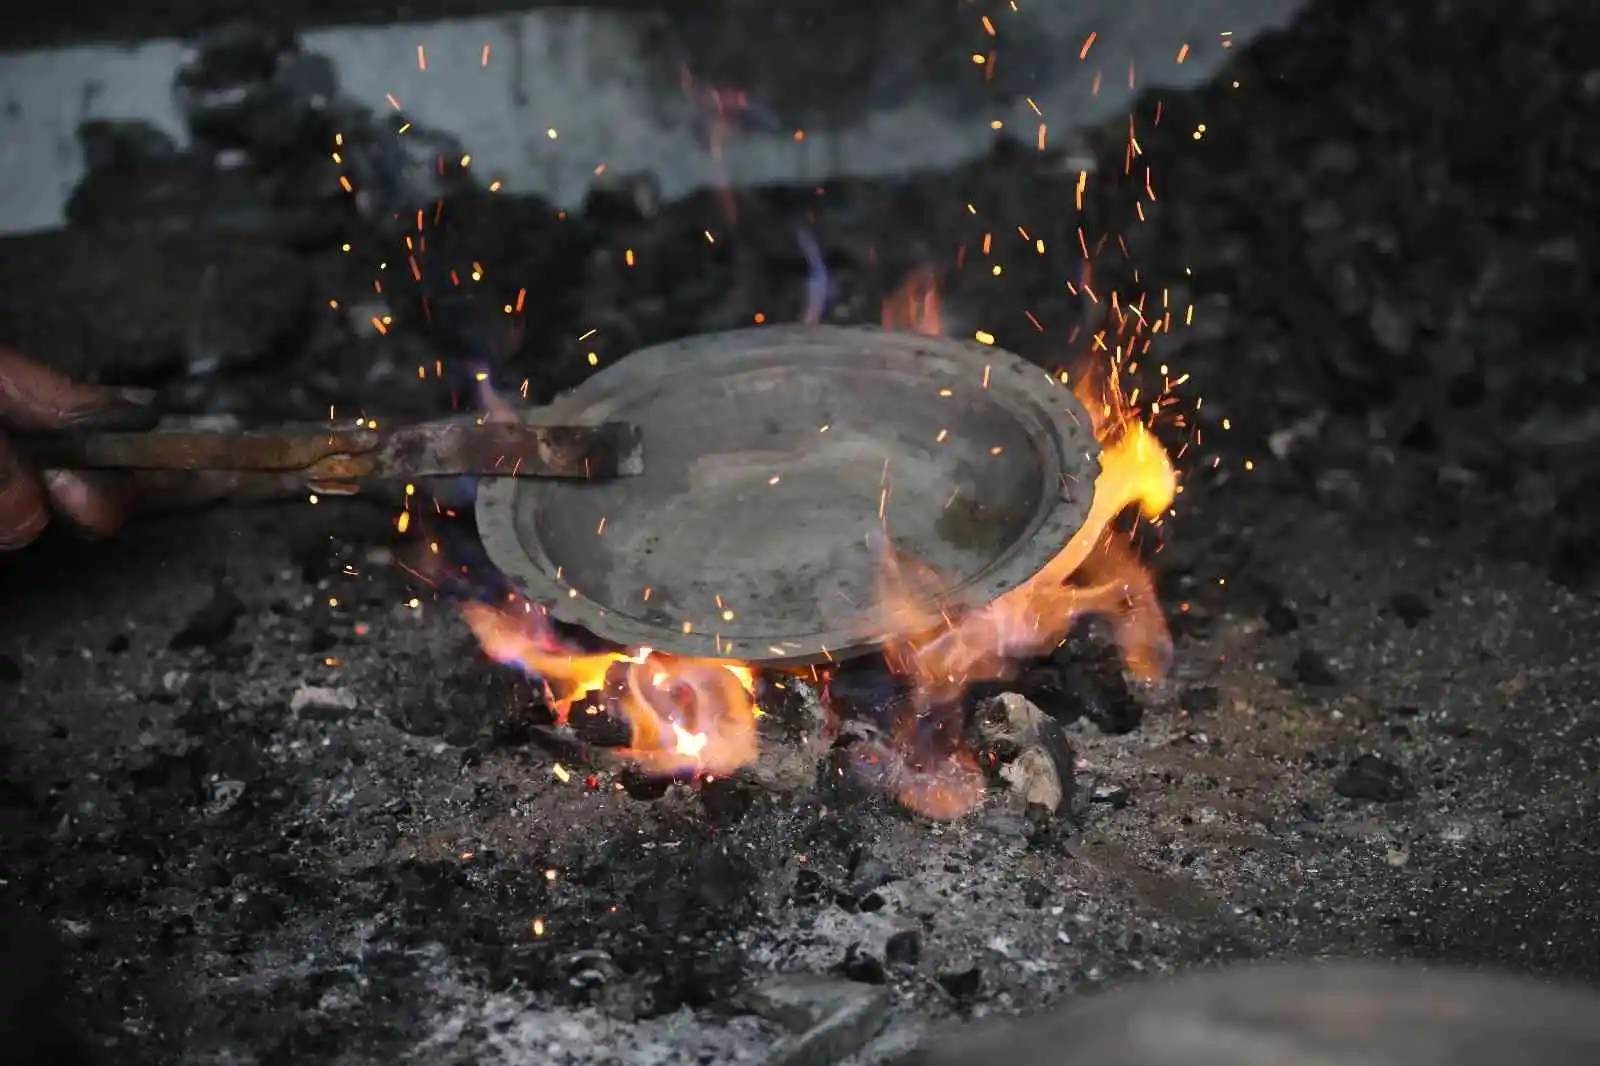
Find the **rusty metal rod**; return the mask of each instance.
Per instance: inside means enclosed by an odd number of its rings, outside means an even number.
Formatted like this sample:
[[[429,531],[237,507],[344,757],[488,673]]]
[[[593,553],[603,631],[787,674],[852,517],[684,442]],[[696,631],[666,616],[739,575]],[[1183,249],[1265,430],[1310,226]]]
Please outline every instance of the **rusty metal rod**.
[[[378,428],[281,427],[266,431],[240,432],[159,430],[141,433],[38,433],[13,436],[12,443],[38,467],[48,469],[239,473],[280,475],[331,491],[355,491],[362,482],[411,480],[458,476],[605,480],[642,473],[643,453],[639,428],[632,423],[610,422],[592,426],[485,423],[446,420]]]

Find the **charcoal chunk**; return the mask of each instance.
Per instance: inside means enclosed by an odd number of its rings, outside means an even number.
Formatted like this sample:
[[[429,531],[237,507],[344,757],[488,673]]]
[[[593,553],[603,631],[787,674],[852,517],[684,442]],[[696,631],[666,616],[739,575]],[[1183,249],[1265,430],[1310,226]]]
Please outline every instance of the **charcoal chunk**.
[[[1293,669],[1294,678],[1299,684],[1314,687],[1327,687],[1339,684],[1339,678],[1324,656],[1310,648],[1303,648],[1294,660]]]
[[[885,962],[892,966],[915,966],[921,958],[922,948],[922,937],[917,929],[906,929],[892,934],[885,942],[884,954]]]
[[[973,966],[964,970],[940,972],[935,978],[942,988],[953,998],[959,1000],[967,1000],[977,996],[982,987],[982,973],[979,967]]]
[[[214,591],[211,599],[190,617],[183,627],[170,639],[169,646],[172,650],[184,650],[196,648],[212,648],[227,640],[234,632],[238,621],[246,611],[244,603],[230,590],[219,585]]]
[[[1399,766],[1384,758],[1369,754],[1356,758],[1335,781],[1333,787],[1336,793],[1348,799],[1384,803],[1394,802],[1407,798],[1411,792],[1409,780]]]
[[[1285,635],[1299,629],[1300,623],[1298,616],[1289,606],[1281,601],[1274,601],[1267,606],[1263,612],[1263,619],[1273,635]]]
[[[860,945],[852,944],[847,950],[844,958],[839,967],[839,972],[848,979],[861,984],[880,985],[886,983],[887,977],[884,963],[875,956],[861,950]]]
[[[1433,610],[1421,597],[1410,593],[1399,593],[1390,598],[1388,606],[1391,611],[1408,629],[1412,629],[1432,615]]]

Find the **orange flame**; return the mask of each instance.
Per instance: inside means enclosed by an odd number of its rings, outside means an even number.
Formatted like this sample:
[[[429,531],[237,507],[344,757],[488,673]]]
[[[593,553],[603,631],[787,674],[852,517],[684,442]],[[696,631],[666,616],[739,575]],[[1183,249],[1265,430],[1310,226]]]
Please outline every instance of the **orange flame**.
[[[887,542],[879,592],[888,624],[883,646],[888,665],[911,686],[913,711],[918,715],[948,714],[971,684],[1008,679],[1021,661],[1046,656],[1064,641],[1078,620],[1091,614],[1107,618],[1126,667],[1138,678],[1152,682],[1164,674],[1172,654],[1171,637],[1149,572],[1113,524],[1132,507],[1147,520],[1157,520],[1173,504],[1178,478],[1167,453],[1122,395],[1114,361],[1091,364],[1074,389],[1089,414],[1103,451],[1089,514],[1064,549],[1028,582],[975,611],[953,616],[933,607],[939,577],[917,561],[898,557]],[[958,753],[916,768],[902,759],[886,783],[905,806],[931,817],[948,818],[970,809],[981,795],[981,770]],[[885,306],[884,325],[924,332],[940,323],[939,297],[930,271],[915,272]]]
[[[938,289],[937,276],[931,267],[924,266],[916,269],[895,293],[885,300],[882,312],[882,323],[885,330],[914,332],[927,336],[936,337],[942,335],[942,316]]]
[[[923,710],[953,702],[973,683],[1005,679],[1018,661],[1047,655],[1062,642],[1078,619],[1091,613],[1109,618],[1127,667],[1141,679],[1152,680],[1163,674],[1171,654],[1170,637],[1149,575],[1125,542],[1112,530],[1112,522],[1130,506],[1138,506],[1146,518],[1158,517],[1171,505],[1177,481],[1165,449],[1137,422],[1105,449],[1088,518],[1063,550],[1031,580],[976,611],[954,618],[931,612],[924,589],[933,584],[928,576],[911,577],[907,563],[888,554],[880,590],[892,623],[884,646],[891,666],[911,683],[916,704]]]
[[[676,657],[643,648],[632,654],[617,652],[577,653],[565,648],[553,632],[543,610],[521,600],[522,611],[473,602],[462,607],[465,619],[490,659],[520,668],[542,680],[558,725],[566,723],[576,703],[600,701],[623,716],[631,728],[630,746],[620,753],[648,772],[727,774],[753,760],[757,753],[753,672],[742,664]]]

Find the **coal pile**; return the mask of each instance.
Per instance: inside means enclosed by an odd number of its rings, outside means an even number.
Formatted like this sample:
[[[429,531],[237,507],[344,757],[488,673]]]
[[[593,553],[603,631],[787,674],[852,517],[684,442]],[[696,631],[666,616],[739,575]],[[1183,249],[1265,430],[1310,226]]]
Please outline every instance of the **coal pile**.
[[[1267,455],[1308,493],[1376,516],[1414,516],[1485,538],[1498,549],[1547,565],[1560,579],[1585,581],[1596,556],[1591,405],[1600,368],[1593,343],[1595,243],[1569,221],[1591,207],[1600,155],[1580,133],[1599,118],[1600,92],[1584,51],[1597,37],[1591,12],[1554,2],[1526,14],[1425,4],[1399,12],[1379,4],[1315,5],[1293,29],[1252,49],[1208,90],[1164,101],[1159,128],[1145,111],[1141,145],[1162,186],[1191,209],[1153,213],[1150,226],[1127,225],[1132,262],[1143,270],[1186,271],[1200,323],[1168,356],[1200,375],[1225,375],[1251,397],[1249,411],[1222,397],[1243,434],[1230,443],[1259,457]]]

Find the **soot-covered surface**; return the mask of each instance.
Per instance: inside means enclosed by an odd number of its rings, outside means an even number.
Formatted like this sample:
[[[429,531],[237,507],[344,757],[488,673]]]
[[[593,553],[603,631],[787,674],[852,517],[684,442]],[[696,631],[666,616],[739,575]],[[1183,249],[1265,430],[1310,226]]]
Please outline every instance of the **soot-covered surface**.
[[[484,659],[453,611],[396,569],[391,500],[226,510],[144,524],[109,547],[54,541],[0,566],[4,903],[64,941],[72,1026],[119,1062],[759,1062],[783,1031],[748,993],[780,970],[828,974],[872,989],[890,1017],[862,1060],[891,1056],[932,1020],[1035,1008],[1116,983],[1227,958],[1342,954],[1446,959],[1598,980],[1595,665],[1600,616],[1585,569],[1593,551],[1592,309],[1595,250],[1570,223],[1594,188],[1592,20],[1582,5],[1547,3],[1502,16],[1463,7],[1326,4],[1249,52],[1218,86],[1141,111],[1140,139],[1160,199],[1142,228],[1122,219],[1126,190],[1091,203],[1090,228],[1125,235],[1143,287],[1196,314],[1155,352],[1194,380],[1206,437],[1156,562],[1178,646],[1171,684],[1142,712],[1105,672],[1073,664],[1071,692],[1045,707],[1069,721],[1084,803],[1059,832],[1041,833],[1001,797],[955,825],[930,824],[830,773],[787,792],[736,784],[631,791],[574,763],[565,781],[530,733],[529,685]],[[947,329],[983,328],[1042,363],[1061,357],[1074,309],[1059,286],[1074,264],[997,244],[1002,278],[975,255],[981,233],[1023,225],[1054,249],[1074,248],[1076,218],[1052,210],[1076,180],[1019,152],[967,173],[746,198],[734,239],[711,247],[699,234],[726,219],[717,198],[666,207],[655,220],[555,220],[524,204],[521,225],[484,224],[489,279],[542,277],[546,293],[502,369],[548,392],[581,374],[591,345],[562,340],[599,324],[607,360],[642,342],[802,313],[809,265],[790,223],[803,218],[826,256],[837,318],[869,321],[909,267],[945,267]],[[238,354],[170,391],[178,401],[262,418],[321,412],[327,402],[404,412],[428,407],[409,370],[428,349],[402,332],[354,345],[330,316],[308,328],[304,355],[267,366]],[[352,299],[367,278],[302,251],[317,283]],[[1126,128],[1102,142],[1105,173],[1122,167]],[[159,360],[128,369],[103,358],[100,373],[149,378]],[[1098,285],[1126,270],[1112,236]]]

